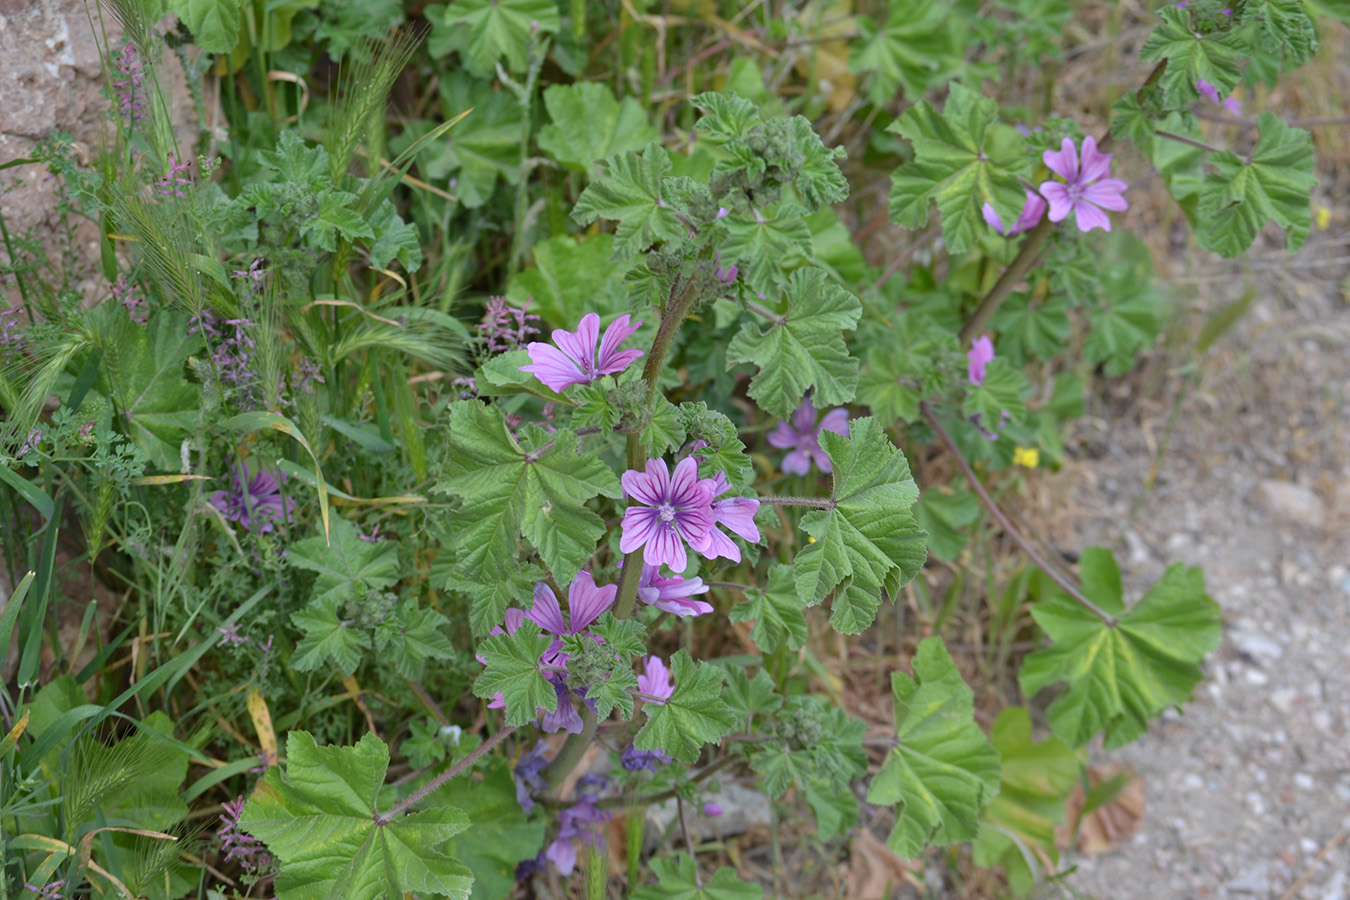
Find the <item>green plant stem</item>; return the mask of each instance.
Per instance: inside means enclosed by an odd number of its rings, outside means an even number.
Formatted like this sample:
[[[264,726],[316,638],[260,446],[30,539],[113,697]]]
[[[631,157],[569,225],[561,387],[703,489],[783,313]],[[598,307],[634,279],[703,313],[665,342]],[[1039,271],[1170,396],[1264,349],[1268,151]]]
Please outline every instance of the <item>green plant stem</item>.
[[[986,328],[990,319],[1011,293],[1015,286],[1023,280],[1034,266],[1054,224],[1044,216],[1027,237],[1016,256],[991,288],[959,333],[960,346],[964,348]],[[1167,63],[1166,58],[1155,66],[1138,91],[1143,91],[1156,82],[1165,70]],[[1113,138],[1109,130],[1097,144],[1099,151],[1105,152],[1112,143]],[[1210,151],[1214,148],[1174,135],[1158,133],[1163,136],[1179,139],[1184,143],[1192,143]]]
[[[584,702],[581,706],[581,715],[584,725],[580,732],[569,735],[559,752],[543,771],[545,779],[551,789],[556,790],[579,763],[585,752],[593,742],[598,724],[597,716]]]
[[[1153,135],[1169,140],[1210,152],[1219,152],[1220,148],[1214,146],[1205,142],[1163,130],[1155,130]]]
[[[494,748],[516,730],[516,726],[506,726],[494,734],[466,756],[450,768],[394,806],[389,812],[375,815],[375,825],[380,826],[387,825],[392,821],[445,784],[469,768],[479,759]]]
[[[953,457],[973,490],[1003,530],[1041,570],[1076,602],[1097,616],[1109,627],[1117,626],[1117,619],[1101,609],[1084,596],[1072,582],[1055,568],[1051,567],[1030,542],[1018,531],[989,494],[952,439],[934,414],[926,401],[920,401],[920,408],[924,416]]]

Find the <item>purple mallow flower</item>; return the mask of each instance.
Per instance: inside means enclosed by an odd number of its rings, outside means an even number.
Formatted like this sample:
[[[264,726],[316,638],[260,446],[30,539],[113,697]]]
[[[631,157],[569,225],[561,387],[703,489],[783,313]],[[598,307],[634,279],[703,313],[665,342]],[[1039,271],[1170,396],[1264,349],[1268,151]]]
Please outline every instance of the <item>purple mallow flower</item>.
[[[235,801],[223,803],[224,812],[220,816],[222,824],[216,833],[225,851],[225,861],[237,860],[246,871],[256,871],[269,868],[271,864],[271,857],[266,851],[264,845],[253,836],[239,830],[239,820],[246,802],[244,797],[240,796]]]
[[[645,701],[657,705],[664,705],[673,693],[674,687],[672,676],[662,660],[658,657],[653,655],[644,661],[644,674],[638,677],[638,688]]]
[[[724,811],[722,807],[718,804],[713,802],[707,802],[703,808],[703,814],[708,817],[714,817],[722,815]]]
[[[641,751],[631,744],[621,752],[620,761],[623,768],[628,771],[655,771],[658,766],[671,763],[673,759],[659,750]]]
[[[598,794],[591,792],[579,793],[579,801],[559,814],[560,827],[558,835],[545,852],[546,858],[554,864],[562,875],[567,876],[574,871],[577,859],[575,841],[580,840],[584,845],[599,848],[604,842],[603,826],[609,821],[610,815],[606,810],[597,806]]]
[[[722,557],[738,562],[742,559],[739,549],[733,541],[716,526],[724,526],[751,543],[758,543],[760,536],[754,517],[759,507],[758,499],[742,497],[732,497],[712,502],[709,508],[714,520],[715,525],[707,530],[702,540],[691,543],[691,547],[710,560]],[[717,472],[713,478],[703,480],[713,484],[713,497],[719,496],[732,488],[722,472]]]
[[[673,571],[682,572],[687,565],[686,542],[692,547],[707,546],[707,533],[714,528],[715,520],[710,508],[715,492],[713,481],[699,479],[696,460],[687,457],[677,465],[672,476],[664,459],[648,459],[645,473],[629,470],[622,475],[621,481],[625,494],[644,506],[629,505],[624,513],[620,551],[626,554],[645,546],[646,561],[654,565],[667,564]]]
[[[691,599],[694,595],[707,593],[709,589],[700,578],[664,577],[659,574],[659,566],[645,563],[638,590],[638,598],[648,604],[681,618],[713,612],[714,607],[707,602]]]
[[[606,330],[602,340],[599,333],[600,317],[594,313],[587,313],[581,320],[575,333],[557,330],[552,335],[555,346],[533,341],[527,347],[532,363],[519,369],[531,373],[552,390],[561,391],[572,385],[591,382],[606,374],[619,374],[644,353],[640,350],[618,350],[619,345],[638,330],[642,322],[630,325],[630,315],[619,316]]]
[[[808,475],[813,460],[821,472],[832,473],[832,466],[828,456],[819,445],[819,435],[822,430],[846,437],[849,431],[847,410],[841,408],[830,410],[817,425],[817,412],[810,400],[806,398],[792,415],[790,422],[782,421],[768,436],[769,444],[780,449],[794,448],[784,458],[782,468],[785,473],[799,475]]]
[[[176,156],[171,152],[168,158],[169,172],[161,179],[154,183],[160,195],[170,195],[182,198],[186,197],[181,188],[192,184],[191,178],[182,177],[182,173],[190,170],[192,164],[191,160],[181,163],[177,162]]]
[[[523,811],[528,812],[536,805],[532,793],[547,791],[548,784],[542,774],[548,763],[546,754],[547,746],[541,739],[532,750],[522,755],[514,768],[515,785],[517,801]]]
[[[261,469],[252,474],[247,464],[241,464],[233,473],[232,484],[229,489],[217,491],[210,498],[210,503],[229,520],[240,524],[244,529],[257,533],[273,532],[275,521],[288,519],[296,504],[294,499],[281,497],[279,480]],[[286,479],[282,472],[281,481]]]
[[[983,216],[987,224],[1000,234],[1009,237],[1026,231],[1036,226],[1046,212],[1047,205],[1044,199],[1035,192],[1027,190],[1024,206],[1019,217],[1011,229],[1005,233],[1002,221],[991,204],[985,203],[982,209]]]
[[[1215,86],[1203,80],[1198,80],[1196,84],[1198,92],[1216,105],[1223,106],[1231,115],[1240,116],[1242,111],[1242,105],[1240,100],[1233,96],[1223,99]]]
[[[973,340],[971,348],[967,353],[968,363],[968,378],[973,385],[981,386],[985,378],[987,365],[996,357],[992,342],[988,336],[982,336]]]
[[[1094,138],[1089,136],[1083,139],[1081,157],[1069,138],[1064,138],[1060,151],[1045,150],[1043,159],[1048,168],[1065,179],[1065,183],[1046,181],[1040,185],[1040,193],[1049,202],[1049,217],[1052,222],[1062,222],[1072,211],[1079,231],[1086,232],[1098,227],[1110,232],[1111,224],[1104,210],[1123,211],[1129,207],[1122,193],[1128,187],[1125,182],[1109,177],[1112,155],[1099,152]]]

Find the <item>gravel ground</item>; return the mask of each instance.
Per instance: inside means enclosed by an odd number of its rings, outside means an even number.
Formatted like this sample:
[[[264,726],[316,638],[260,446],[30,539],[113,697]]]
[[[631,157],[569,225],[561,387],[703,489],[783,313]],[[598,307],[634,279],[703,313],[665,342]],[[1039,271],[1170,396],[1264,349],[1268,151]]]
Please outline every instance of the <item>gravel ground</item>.
[[[1350,311],[1346,299],[1343,231],[1334,227],[1286,268],[1249,267],[1194,291],[1196,320],[1250,289],[1258,298],[1240,324],[1201,362],[1199,382],[1184,398],[1152,492],[1146,489],[1176,396],[1178,360],[1167,361],[1166,396],[1152,402],[1120,397],[1132,406],[1089,421],[1084,438],[1104,454],[1049,490],[1078,503],[1049,537],[1058,547],[1078,549],[1096,543],[1114,547],[1135,599],[1174,561],[1201,566],[1226,619],[1222,647],[1206,661],[1207,676],[1184,713],[1169,712],[1135,745],[1099,758],[1127,763],[1147,780],[1147,809],[1140,831],[1107,853],[1081,859],[1067,883],[1082,896],[1116,899],[1229,897],[1280,900],[1345,900],[1350,894],[1350,423]]]

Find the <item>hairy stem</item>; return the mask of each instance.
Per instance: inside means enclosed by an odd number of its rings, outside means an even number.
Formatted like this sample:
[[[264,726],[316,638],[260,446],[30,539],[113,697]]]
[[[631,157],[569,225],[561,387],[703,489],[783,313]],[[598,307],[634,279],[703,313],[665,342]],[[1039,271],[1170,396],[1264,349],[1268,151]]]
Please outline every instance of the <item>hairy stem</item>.
[[[1072,582],[1055,568],[1051,567],[1035,548],[1014,526],[986,490],[975,473],[932,411],[926,401],[920,401],[920,409],[942,442],[957,462],[964,476],[976,494],[1003,530],[1043,572],[1075,601],[1098,617],[1109,627],[1117,626],[1117,619],[1102,610],[1084,596]]]
[[[663,802],[677,796],[680,788],[671,788],[665,790],[628,797],[620,796],[602,799],[595,804],[599,808],[636,808]],[[735,761],[735,757],[729,755],[721,758],[706,767],[690,779],[690,783],[697,784],[703,782]]]
[[[831,498],[820,498],[785,496],[761,496],[757,498],[761,504],[767,505],[807,507],[822,509],[834,509],[837,505],[837,501]]]
[[[569,735],[559,752],[544,770],[544,776],[550,788],[556,791],[566,778],[579,763],[585,752],[593,742],[598,724],[596,714],[583,702],[580,710],[584,726],[580,732]]]
[[[516,726],[506,726],[494,734],[466,756],[447,770],[397,804],[389,812],[376,815],[374,821],[377,826],[385,826],[445,784],[468,769],[479,759],[493,749],[507,737],[516,731]]]
[[[1211,152],[1217,152],[1221,149],[1205,142],[1163,130],[1154,130],[1155,136]]]

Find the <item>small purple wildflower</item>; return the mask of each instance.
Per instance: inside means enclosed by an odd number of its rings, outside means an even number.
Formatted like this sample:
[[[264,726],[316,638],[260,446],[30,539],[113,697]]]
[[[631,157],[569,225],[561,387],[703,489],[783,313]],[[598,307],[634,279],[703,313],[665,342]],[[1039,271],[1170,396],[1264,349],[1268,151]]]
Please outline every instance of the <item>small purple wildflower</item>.
[[[22,310],[18,307],[10,309],[0,311],[0,350],[4,350],[4,354],[7,358],[23,346],[24,334],[16,329]]]
[[[517,801],[523,811],[528,813],[536,805],[532,795],[536,792],[545,792],[549,786],[542,774],[548,763],[546,754],[547,746],[541,739],[532,750],[522,755],[513,770],[514,774]]]
[[[127,312],[132,321],[143,326],[148,322],[148,314],[143,312],[137,313],[145,304],[144,298],[139,295],[135,286],[129,283],[124,276],[113,283],[111,290],[114,298]]]
[[[62,900],[62,893],[60,892],[65,883],[65,879],[59,879],[39,886],[25,881],[24,888],[33,892],[36,896],[36,900]]]
[[[539,316],[528,312],[529,300],[521,307],[511,306],[503,296],[494,296],[489,299],[485,312],[485,320],[476,326],[486,351],[491,354],[508,352],[521,348],[530,337],[540,332],[531,323],[540,321]]]
[[[720,252],[715,255],[714,265],[716,266],[715,272],[715,276],[719,281],[729,284],[735,281],[738,276],[738,268],[735,264],[724,267],[720,265]]]
[[[849,431],[847,410],[840,408],[829,411],[817,425],[816,419],[817,411],[808,397],[793,413],[790,421],[781,421],[767,438],[771,446],[781,449],[794,448],[783,458],[782,469],[785,473],[805,476],[810,472],[812,461],[824,473],[832,473],[832,465],[828,456],[819,445],[819,433],[825,431],[847,437]]]
[[[476,399],[478,395],[475,378],[471,376],[456,377],[450,381],[450,385],[455,394],[457,399],[464,400]]]
[[[224,625],[216,629],[221,636],[219,646],[246,644],[250,643],[250,639],[246,636],[239,634],[237,624],[232,622],[228,622]]]
[[[552,336],[555,346],[539,342],[531,342],[527,347],[532,365],[520,366],[520,371],[531,373],[552,390],[559,392],[572,385],[588,383],[604,375],[621,373],[636,359],[644,355],[643,351],[634,349],[619,351],[619,345],[638,330],[642,323],[630,324],[631,316],[625,313],[609,325],[601,339],[599,330],[601,317],[595,313],[587,313],[581,320],[575,333],[555,329]]]
[[[1216,105],[1220,105],[1232,115],[1240,116],[1242,112],[1242,105],[1240,100],[1233,96],[1224,99],[1220,96],[1216,87],[1203,80],[1198,80],[1196,86],[1199,93]]]
[[[312,360],[307,356],[302,356],[298,370],[290,376],[290,385],[293,391],[297,391],[308,396],[314,394],[314,381],[322,384],[326,382],[317,363]]]
[[[24,443],[16,453],[16,458],[23,458],[29,451],[37,449],[43,437],[43,431],[35,428],[30,431]]]
[[[1222,14],[1227,17],[1232,17],[1235,11],[1230,7],[1226,7],[1221,10]]]
[[[132,129],[146,119],[146,95],[143,85],[146,75],[143,62],[134,43],[127,41],[113,63],[120,77],[113,80],[113,86],[118,104],[118,114]]]
[[[691,599],[694,595],[707,593],[710,589],[700,578],[666,577],[659,575],[659,566],[645,563],[638,590],[638,598],[643,602],[681,618],[706,614],[714,611],[714,607],[707,602]]]
[[[287,520],[297,504],[294,499],[281,497],[279,480],[261,469],[252,474],[247,464],[243,462],[233,473],[232,484],[229,489],[217,491],[210,498],[210,503],[229,520],[238,523],[246,530],[257,533],[267,533],[273,531],[275,522]],[[281,482],[285,481],[285,474],[281,472]]]
[[[262,750],[257,755],[260,765],[249,769],[249,773],[258,774],[265,774],[270,768],[278,763],[278,758],[277,754],[269,750]]]
[[[638,689],[644,700],[655,705],[663,705],[672,696],[674,688],[672,676],[662,660],[654,655],[647,658],[644,662],[644,674],[638,677]]]
[[[82,425],[78,430],[78,436],[83,439],[91,436],[95,428],[95,422],[91,420]]]
[[[720,206],[715,216],[714,221],[717,221],[729,215],[729,209]]]
[[[718,804],[713,802],[704,803],[703,814],[708,817],[716,817],[722,815],[724,811],[722,807]]]
[[[638,749],[630,743],[622,752],[620,756],[620,762],[623,768],[628,771],[655,771],[659,766],[668,764],[672,762],[672,758],[657,750],[643,751]]]
[[[690,546],[706,558],[712,560],[722,557],[738,563],[741,559],[740,550],[734,542],[716,526],[724,526],[751,544],[760,542],[760,533],[754,521],[759,505],[758,499],[743,497],[732,497],[712,502],[708,508],[714,520],[714,526],[708,529],[701,541],[691,542]],[[731,486],[722,472],[717,472],[712,479],[704,479],[703,483],[712,483],[714,498],[730,490]]]
[[[170,153],[168,158],[169,172],[161,179],[154,183],[159,193],[166,196],[170,195],[185,199],[186,195],[180,187],[189,186],[193,183],[190,178],[182,177],[181,173],[190,170],[192,164],[191,160],[179,164],[174,154]]]
[[[234,801],[223,803],[224,812],[220,816],[222,824],[216,834],[225,852],[225,861],[237,860],[246,871],[256,871],[269,868],[271,864],[271,857],[266,851],[264,845],[250,834],[239,830],[239,820],[246,802],[244,796],[240,796]]]
[[[716,524],[710,506],[715,495],[712,480],[699,480],[695,460],[688,457],[678,463],[672,476],[664,459],[648,459],[645,474],[634,470],[627,471],[620,477],[625,494],[644,506],[630,504],[624,513],[620,549],[624,554],[646,546],[646,561],[654,565],[667,564],[673,571],[682,572],[688,563],[685,542],[695,548],[707,545],[707,534]]]
[[[1060,151],[1045,150],[1043,160],[1049,169],[1065,179],[1065,183],[1047,181],[1040,184],[1040,193],[1049,202],[1049,217],[1052,222],[1062,222],[1072,211],[1080,232],[1087,232],[1095,228],[1111,231],[1111,222],[1103,210],[1124,211],[1129,206],[1122,194],[1129,186],[1121,180],[1109,177],[1112,154],[1099,153],[1094,136],[1089,136],[1083,139],[1081,157],[1069,138],[1064,138]]]
[[[369,535],[358,532],[358,538],[363,541],[369,543],[378,543],[383,539],[380,535],[380,523],[376,523],[373,527]]]
[[[982,210],[983,217],[988,225],[1000,234],[1009,237],[1029,230],[1037,225],[1046,212],[1047,204],[1041,196],[1033,191],[1027,190],[1023,209],[1013,227],[1005,233],[1002,221],[992,205],[988,203],[984,204]]]
[[[968,379],[974,386],[981,386],[986,376],[986,367],[995,357],[995,352],[991,339],[987,336],[982,336],[973,340],[971,348],[967,353],[968,363]]]

